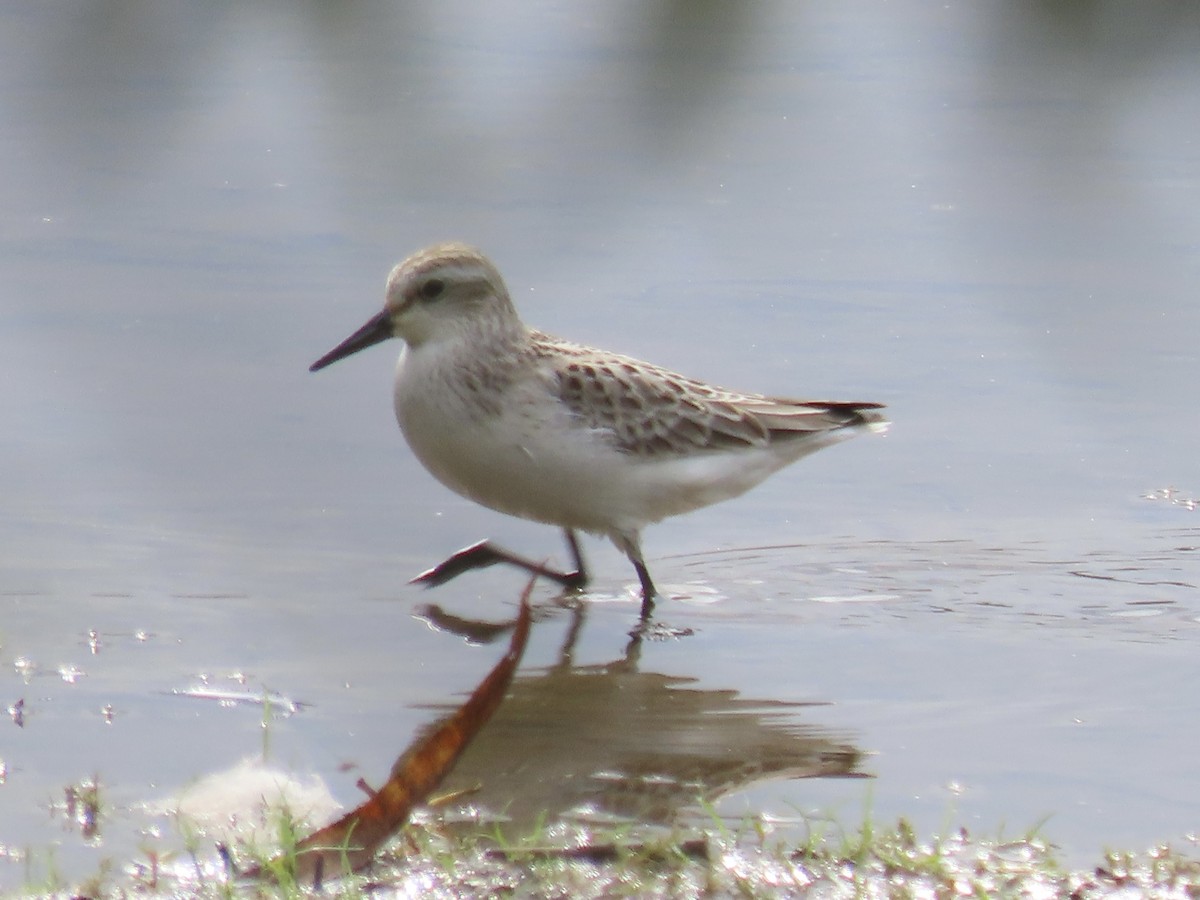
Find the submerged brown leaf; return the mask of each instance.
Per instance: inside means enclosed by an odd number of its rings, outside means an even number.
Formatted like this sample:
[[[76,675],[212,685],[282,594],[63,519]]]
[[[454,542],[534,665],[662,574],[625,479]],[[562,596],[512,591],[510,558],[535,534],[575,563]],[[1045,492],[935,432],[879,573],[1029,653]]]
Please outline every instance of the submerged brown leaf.
[[[358,870],[370,863],[381,846],[406,823],[410,814],[440,783],[472,740],[502,703],[524,651],[530,629],[531,613],[528,600],[533,584],[532,580],[522,594],[520,612],[507,652],[459,709],[431,726],[397,759],[385,784],[371,794],[367,801],[340,819],[300,841],[295,850],[294,876],[298,883],[319,886],[324,879],[337,877]],[[261,871],[246,873],[253,878],[261,876]]]

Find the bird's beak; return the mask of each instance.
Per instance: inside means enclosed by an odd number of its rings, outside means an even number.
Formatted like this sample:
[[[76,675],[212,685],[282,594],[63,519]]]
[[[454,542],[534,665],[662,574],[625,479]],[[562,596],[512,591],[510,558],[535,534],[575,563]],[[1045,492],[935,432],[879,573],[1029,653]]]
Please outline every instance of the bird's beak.
[[[309,372],[315,372],[343,358],[388,339],[394,337],[389,312],[385,309],[373,317],[349,337],[315,362],[309,368]]]

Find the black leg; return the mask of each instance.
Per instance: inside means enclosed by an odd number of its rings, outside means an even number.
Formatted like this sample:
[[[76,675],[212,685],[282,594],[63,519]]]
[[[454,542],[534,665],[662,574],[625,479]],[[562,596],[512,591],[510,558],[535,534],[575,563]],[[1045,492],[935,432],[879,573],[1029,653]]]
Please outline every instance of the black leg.
[[[556,582],[569,589],[580,589],[587,583],[587,577],[577,539],[572,531],[566,530],[567,541],[576,566],[576,571],[564,573],[499,547],[487,540],[480,541],[457,552],[441,563],[413,578],[410,583],[419,583],[431,587],[439,586],[468,571],[487,567],[499,563],[511,564],[540,577],[544,577]]]
[[[638,576],[642,591],[641,619],[643,624],[648,620],[654,608],[654,599],[658,593],[654,585],[643,557],[640,546],[640,536],[637,531],[627,532],[610,533],[611,538],[618,548],[624,552],[633,565]]]
[[[570,584],[564,582],[565,586],[575,589],[581,589],[586,586],[590,578],[585,565],[576,533],[571,529],[564,529],[564,536],[567,542],[575,568],[574,572],[568,574],[574,578],[574,582]]]
[[[634,560],[633,564],[638,575],[642,590],[642,603],[640,615],[643,621],[648,620],[654,609],[654,599],[657,595],[657,590],[652,581],[647,568],[641,560]]]

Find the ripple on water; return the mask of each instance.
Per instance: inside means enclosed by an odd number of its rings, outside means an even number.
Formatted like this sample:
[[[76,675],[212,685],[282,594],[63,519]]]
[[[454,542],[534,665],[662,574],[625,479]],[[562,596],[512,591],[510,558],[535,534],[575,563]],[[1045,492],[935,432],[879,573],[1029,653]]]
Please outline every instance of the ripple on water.
[[[759,618],[768,604],[772,614],[801,620],[853,614],[857,624],[863,615],[916,620],[933,613],[965,625],[1067,629],[1089,636],[1109,636],[1146,641],[1167,641],[1193,634],[1200,617],[1200,577],[1196,573],[1198,529],[1170,529],[1136,537],[1123,547],[1073,546],[1065,540],[1028,540],[1002,544],[967,540],[840,542],[817,545],[782,545],[727,549],[675,558],[676,566],[694,575],[687,585],[690,602],[718,604],[726,617],[738,609]],[[723,585],[725,590],[699,593],[705,582]]]

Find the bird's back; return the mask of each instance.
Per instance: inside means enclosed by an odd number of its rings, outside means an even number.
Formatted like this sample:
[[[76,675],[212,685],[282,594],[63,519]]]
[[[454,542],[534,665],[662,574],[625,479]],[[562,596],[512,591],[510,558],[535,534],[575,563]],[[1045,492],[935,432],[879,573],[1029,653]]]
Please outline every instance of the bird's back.
[[[608,435],[614,447],[623,452],[650,459],[766,447],[777,442],[787,444],[818,443],[837,432],[887,428],[878,403],[845,401],[813,401],[778,398],[720,388],[636,359],[560,340],[534,331],[534,348],[551,375],[551,386],[558,398],[582,424]]]

